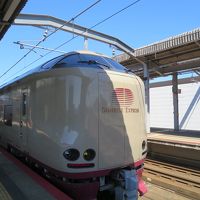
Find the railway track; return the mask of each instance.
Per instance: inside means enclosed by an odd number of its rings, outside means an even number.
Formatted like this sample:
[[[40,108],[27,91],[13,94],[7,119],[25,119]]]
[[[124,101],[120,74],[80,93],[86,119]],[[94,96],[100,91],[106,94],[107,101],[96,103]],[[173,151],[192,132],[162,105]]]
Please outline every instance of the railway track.
[[[189,197],[193,199],[200,199],[200,171],[186,168],[154,160],[148,159],[145,162],[145,166],[143,176],[145,181],[150,182],[154,184],[159,185],[166,188],[174,191],[185,196]]]

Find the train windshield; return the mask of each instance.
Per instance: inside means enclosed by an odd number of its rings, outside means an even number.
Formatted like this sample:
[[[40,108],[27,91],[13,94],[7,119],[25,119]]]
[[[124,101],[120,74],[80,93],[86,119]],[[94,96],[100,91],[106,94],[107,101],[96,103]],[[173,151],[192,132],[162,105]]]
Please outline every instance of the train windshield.
[[[69,55],[56,64],[53,68],[73,67],[84,67],[99,68],[112,70],[117,71],[121,71],[126,72],[127,70],[125,67],[111,59],[106,57],[94,55],[88,54],[71,54],[73,55]]]
[[[93,63],[97,65],[103,66],[108,68],[108,69],[120,71],[125,71],[125,67],[124,67],[120,64],[109,58],[100,56],[85,54],[81,54],[80,57],[81,55],[81,60]]]

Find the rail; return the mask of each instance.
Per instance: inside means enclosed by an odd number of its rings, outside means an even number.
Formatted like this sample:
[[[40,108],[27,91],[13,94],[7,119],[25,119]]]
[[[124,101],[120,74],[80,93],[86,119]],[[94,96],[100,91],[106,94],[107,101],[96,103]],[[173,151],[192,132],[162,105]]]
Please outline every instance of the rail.
[[[171,164],[158,161],[149,159],[148,158],[145,162],[145,167],[143,175],[144,179],[148,182],[161,186],[165,188],[170,189],[185,196],[195,199],[200,199],[200,171],[187,168],[178,166]]]

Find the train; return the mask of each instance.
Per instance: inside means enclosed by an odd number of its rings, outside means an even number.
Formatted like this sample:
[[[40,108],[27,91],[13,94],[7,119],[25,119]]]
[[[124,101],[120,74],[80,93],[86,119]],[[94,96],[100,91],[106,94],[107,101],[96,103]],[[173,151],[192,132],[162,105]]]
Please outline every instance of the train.
[[[141,194],[146,193],[146,187],[141,178],[147,153],[147,139],[145,117],[144,86],[142,80],[123,66],[107,56],[89,51],[84,50],[80,51],[75,51],[61,55],[46,62],[38,67],[23,74],[8,82],[0,87],[0,145],[12,153],[39,168],[51,179],[57,180],[74,199],[95,199],[100,192],[105,191],[119,191],[127,196],[129,189],[125,188],[123,181],[132,181],[129,185],[136,181],[134,188]]]

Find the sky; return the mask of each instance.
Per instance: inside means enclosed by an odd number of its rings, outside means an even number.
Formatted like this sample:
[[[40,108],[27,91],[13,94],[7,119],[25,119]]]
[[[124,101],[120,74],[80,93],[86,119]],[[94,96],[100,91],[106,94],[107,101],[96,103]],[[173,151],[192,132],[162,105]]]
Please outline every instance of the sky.
[[[200,6],[200,0],[141,0],[126,10],[108,20],[95,28],[94,30],[113,36],[126,43],[133,48],[137,48],[192,30],[200,27],[200,14],[199,10]],[[30,50],[28,49],[20,49],[18,45],[17,45],[12,42],[21,41],[34,45],[42,38],[45,30],[38,28],[26,26],[16,26],[12,25],[4,37],[0,42],[0,76],[8,69],[12,66]],[[61,19],[69,21],[79,13],[98,0],[45,0],[41,1],[37,0],[28,0],[28,1],[21,13],[38,14],[50,15]],[[123,8],[132,3],[134,0],[101,0],[98,4],[75,20],[76,24],[89,28]],[[31,63],[46,53],[46,51],[36,49],[36,53],[34,52],[31,53],[4,76],[0,78],[0,85],[33,68],[60,54],[53,52],[47,56],[43,57],[32,65],[28,66]],[[54,48],[58,46],[62,43],[72,38],[74,34],[59,31],[54,34],[46,41],[40,44],[41,47]],[[105,44],[91,40],[89,40],[89,50],[105,54],[111,57],[112,53],[112,48]],[[84,41],[82,37],[78,37],[59,49],[66,52],[77,50],[82,50],[84,47]]]

